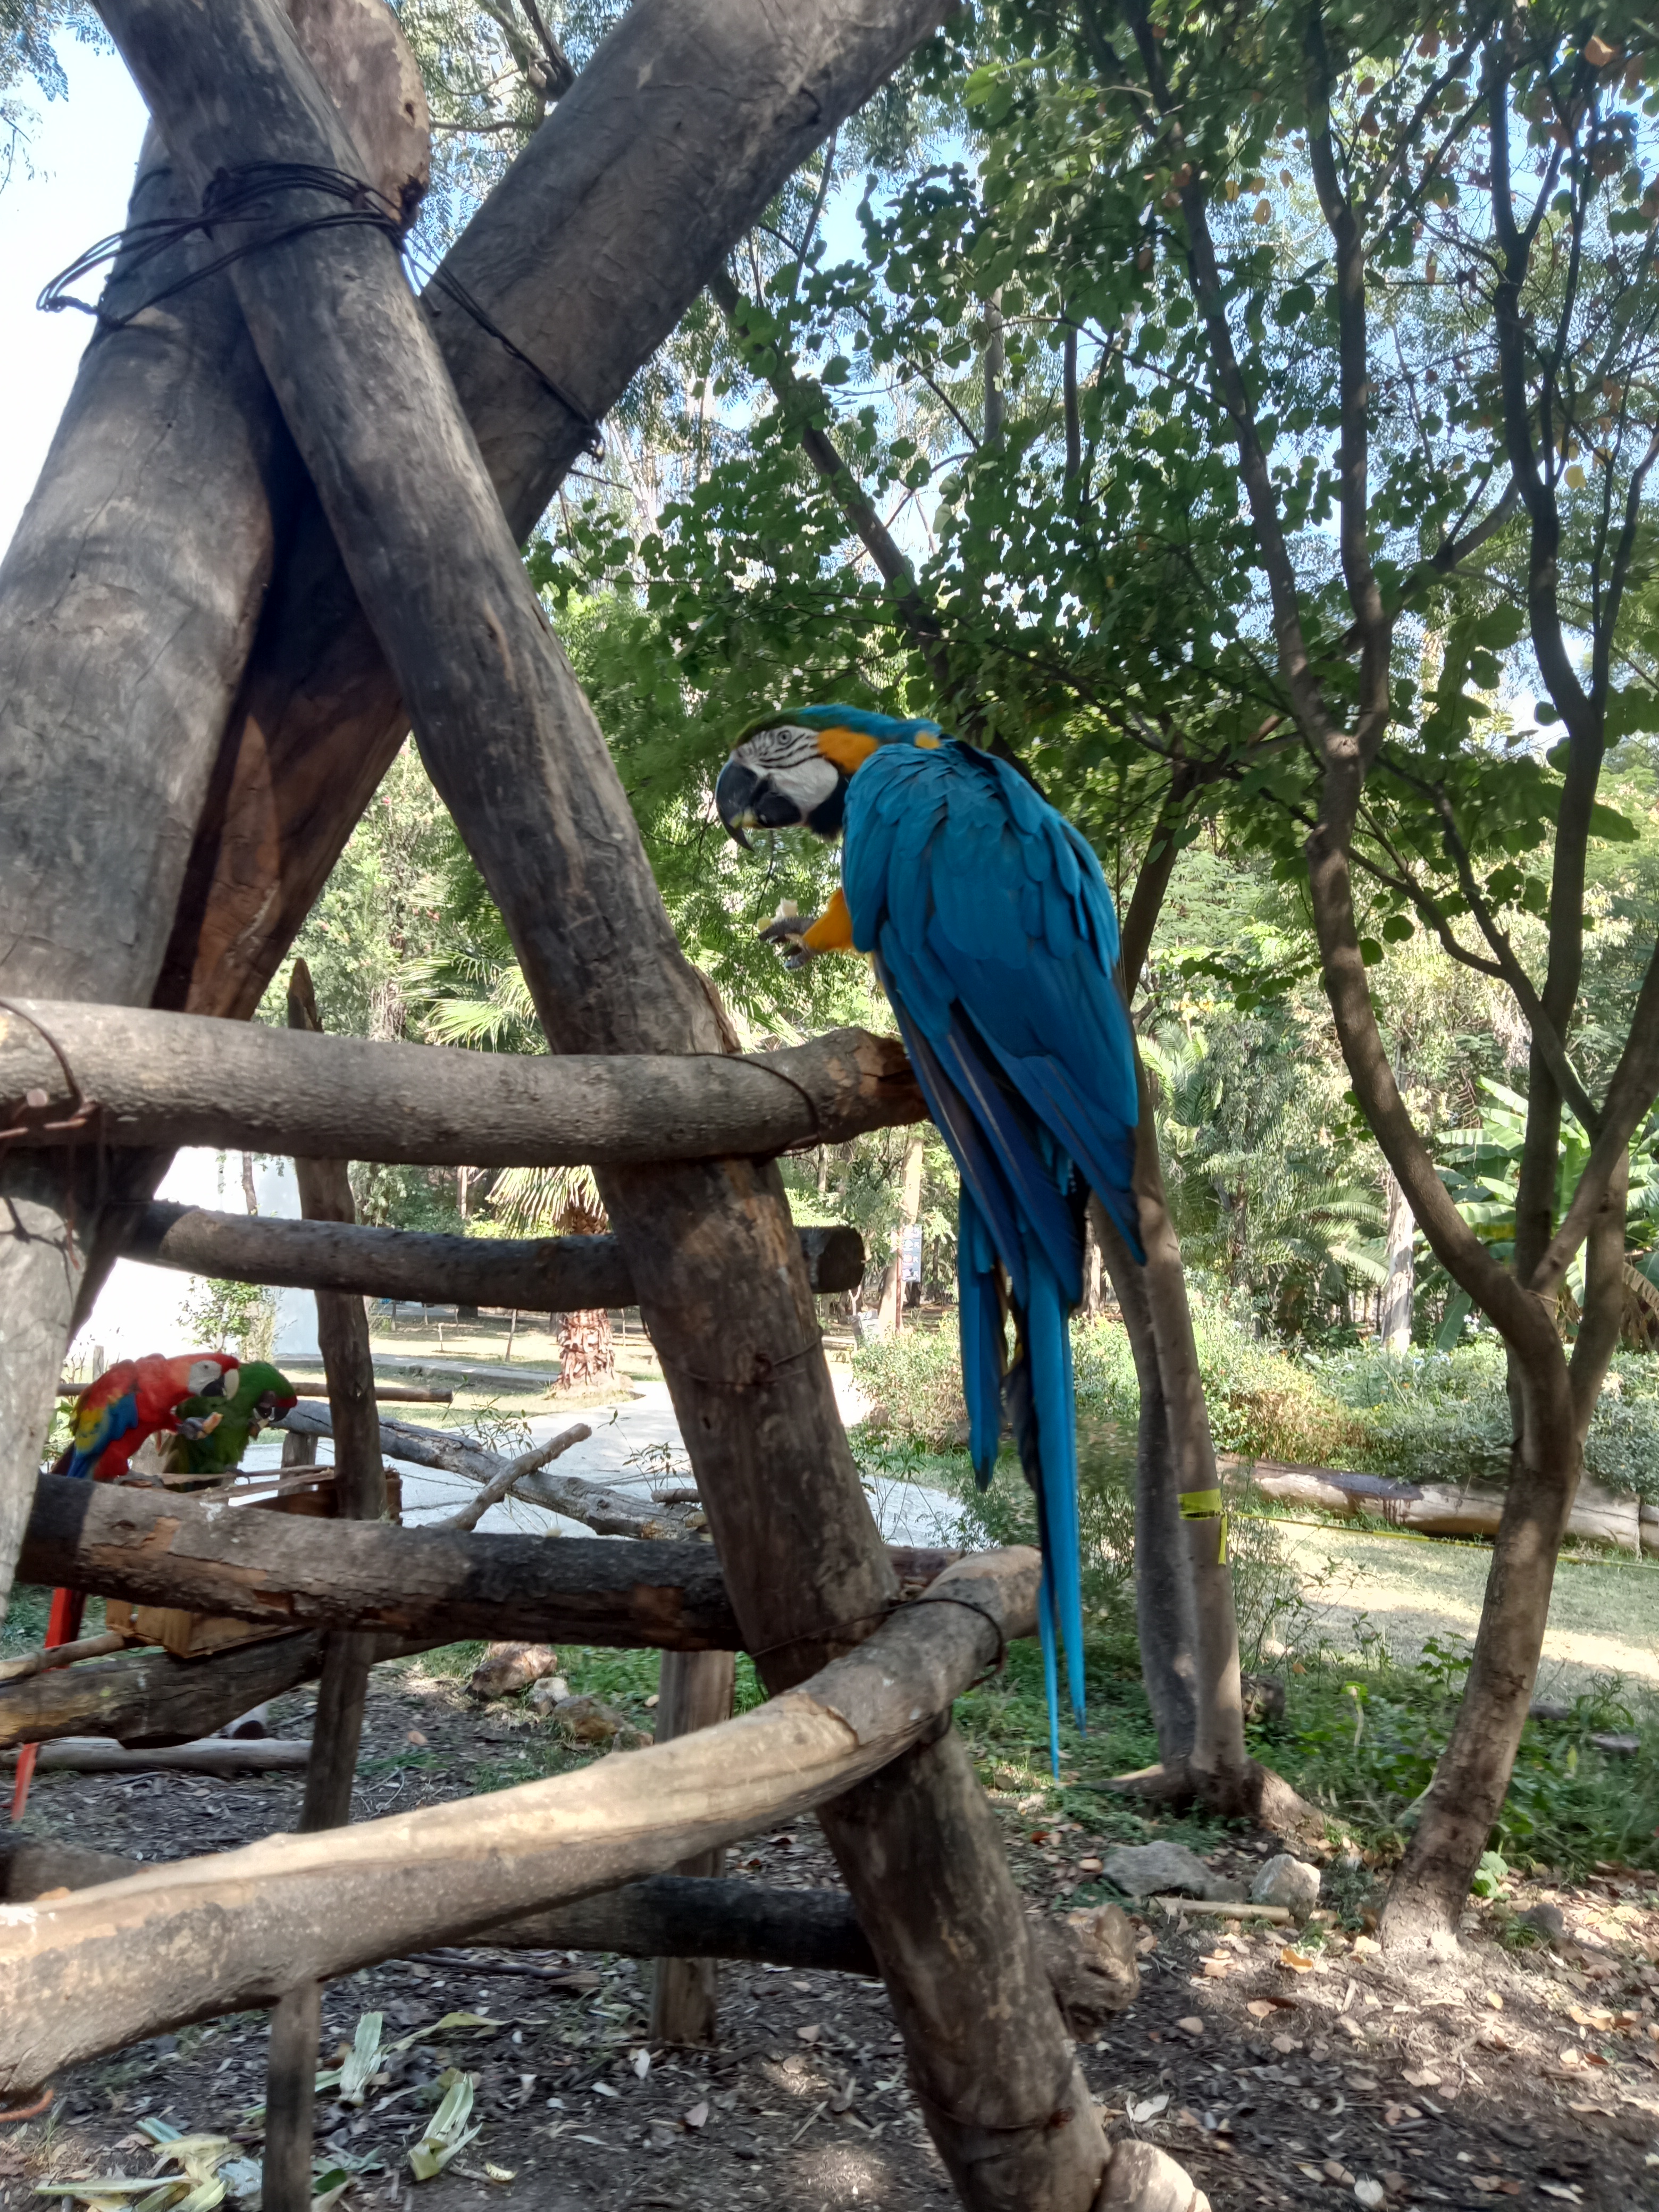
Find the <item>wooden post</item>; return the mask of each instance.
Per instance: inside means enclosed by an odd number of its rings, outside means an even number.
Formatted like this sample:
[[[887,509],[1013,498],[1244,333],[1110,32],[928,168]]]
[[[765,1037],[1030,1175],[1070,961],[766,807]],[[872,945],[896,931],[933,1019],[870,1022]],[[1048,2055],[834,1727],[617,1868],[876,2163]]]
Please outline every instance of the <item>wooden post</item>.
[[[660,1663],[655,1737],[660,1743],[728,1719],[732,1711],[735,1664],[732,1653],[665,1653]],[[707,2045],[716,2041],[717,1966],[714,1957],[659,1957],[654,1966],[649,2034],[652,2042],[678,2045]],[[684,1876],[714,1877],[724,1872],[724,1850],[719,1846],[680,1863],[674,1871]]]
[[[337,1512],[342,1518],[371,1522],[384,1517],[386,1496],[367,1316],[360,1296],[320,1290],[316,1295],[319,1340],[327,1381],[335,1449]],[[315,2079],[322,1984],[311,1980],[284,1994],[271,2014],[262,2203],[265,2212],[310,2212]],[[328,1637],[322,1667],[300,1826],[304,1833],[349,1824],[369,1674],[375,1656],[374,1638],[359,1632],[336,1632]],[[308,1219],[354,1223],[355,1207],[345,1161],[295,1158],[302,1213]],[[322,1026],[307,963],[295,961],[288,990],[289,1028],[320,1033]]]
[[[153,313],[145,302],[209,264],[219,249],[198,234],[136,266],[129,255],[117,262],[100,304],[127,326],[97,329],[40,477],[0,571],[0,994],[145,1002],[155,985],[221,735],[238,690],[270,579],[275,547],[304,481],[225,276],[188,284]],[[0,1310],[8,1316],[0,1387],[0,1598],[7,1589],[57,1382],[112,1177],[91,1136],[80,1149],[28,1161],[0,1155]],[[345,118],[356,166],[394,199],[425,183],[428,149],[421,82],[391,12],[374,0],[302,0],[301,40]],[[154,128],[146,136],[127,216],[130,225],[195,213],[200,202]],[[130,1162],[116,1168],[116,1188],[131,1175],[151,1189],[154,1170]],[[392,79],[410,105],[382,109]]]
[[[545,1033],[554,1050],[722,1052],[718,1009],[677,945],[610,753],[532,590],[449,381],[387,240],[353,227],[275,237],[233,273],[249,326],[368,617],[398,680],[428,764],[503,913]],[[607,1170],[600,1181],[674,1399],[739,1616],[774,1689],[800,1680],[884,1618],[896,1591],[843,1431],[776,1165],[730,1160]],[[1106,2166],[1102,2128],[1046,1986],[994,1825],[960,1744],[948,1733],[923,1759],[902,1762],[909,1787],[829,1810],[825,1824],[891,1990],[929,2127],[968,2202],[983,2212],[1086,2212]],[[106,0],[106,25],[199,181],[252,157],[337,168],[349,157],[338,125],[268,0]],[[938,2045],[927,2023],[943,2018],[957,2039]],[[283,220],[319,201],[289,194]],[[904,1835],[903,1866],[884,1831]]]

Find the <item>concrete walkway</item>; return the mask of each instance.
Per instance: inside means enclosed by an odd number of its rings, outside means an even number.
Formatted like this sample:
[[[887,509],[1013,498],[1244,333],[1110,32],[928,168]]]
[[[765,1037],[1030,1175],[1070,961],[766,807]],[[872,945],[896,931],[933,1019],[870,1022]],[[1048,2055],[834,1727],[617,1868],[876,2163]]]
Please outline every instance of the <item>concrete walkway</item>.
[[[654,1491],[690,1486],[690,1464],[666,1386],[661,1380],[643,1379],[628,1386],[635,1395],[611,1407],[547,1410],[540,1396],[521,1401],[531,1445],[543,1443],[578,1421],[588,1425],[594,1433],[560,1457],[560,1471],[637,1494],[645,1502]],[[877,1478],[866,1482],[872,1510],[885,1540],[898,1544],[951,1545],[958,1541],[959,1507],[947,1494],[903,1481]],[[443,1519],[476,1494],[475,1486],[460,1476],[395,1461],[402,1477],[404,1524],[413,1526]],[[590,1535],[586,1528],[540,1506],[510,1498],[491,1508],[478,1525],[485,1530]],[[521,1389],[529,1377],[526,1368],[494,1369],[469,1363],[424,1359],[407,1364],[435,1378],[452,1370],[479,1382],[508,1377]],[[282,1437],[267,1433],[245,1455],[247,1468],[271,1468],[280,1462]],[[851,1379],[831,1370],[843,1421],[856,1421],[862,1409]],[[383,1407],[386,1419],[427,1425],[436,1408],[392,1403]],[[510,1453],[530,1446],[517,1440],[492,1443],[491,1449]],[[377,1358],[377,1367],[391,1376],[394,1363]]]

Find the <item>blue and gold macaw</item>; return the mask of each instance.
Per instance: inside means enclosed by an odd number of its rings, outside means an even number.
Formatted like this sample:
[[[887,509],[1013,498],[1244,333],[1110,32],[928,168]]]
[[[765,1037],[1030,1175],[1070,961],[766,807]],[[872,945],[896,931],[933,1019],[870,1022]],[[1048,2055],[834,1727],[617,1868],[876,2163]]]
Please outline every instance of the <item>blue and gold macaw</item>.
[[[793,936],[803,955],[840,950],[868,952],[893,1007],[921,1090],[961,1174],[957,1270],[963,1366],[975,1477],[988,1485],[999,1449],[1005,1405],[1036,1502],[1043,1565],[1040,1617],[1054,1766],[1059,1771],[1057,1629],[1064,1640],[1068,1692],[1080,1726],[1084,1705],[1080,1547],[1069,1316],[1081,1298],[1085,1201],[1092,1188],[1137,1257],[1141,1248],[1132,1177],[1138,1104],[1133,1033],[1115,976],[1119,931],[1097,858],[1079,833],[1011,766],[944,734],[939,726],[828,704],[781,712],[745,731],[716,781],[716,807],[731,836],[746,847],[748,829],[804,825],[826,839],[844,833],[842,885],[818,921],[775,922],[769,934]],[[1005,1323],[1016,1328],[1011,1361]]]

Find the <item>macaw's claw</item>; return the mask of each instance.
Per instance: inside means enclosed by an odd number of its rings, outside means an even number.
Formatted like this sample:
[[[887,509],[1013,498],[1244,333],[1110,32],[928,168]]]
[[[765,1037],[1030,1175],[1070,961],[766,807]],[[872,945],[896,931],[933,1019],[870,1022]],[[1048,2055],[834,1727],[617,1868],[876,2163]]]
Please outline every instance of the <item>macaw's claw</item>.
[[[780,914],[757,933],[763,941],[782,945],[791,939],[801,937],[811,926],[809,918],[795,914]]]
[[[194,1441],[209,1436],[219,1426],[223,1419],[222,1413],[216,1412],[207,1417],[187,1417],[178,1424],[177,1433],[189,1440]]]

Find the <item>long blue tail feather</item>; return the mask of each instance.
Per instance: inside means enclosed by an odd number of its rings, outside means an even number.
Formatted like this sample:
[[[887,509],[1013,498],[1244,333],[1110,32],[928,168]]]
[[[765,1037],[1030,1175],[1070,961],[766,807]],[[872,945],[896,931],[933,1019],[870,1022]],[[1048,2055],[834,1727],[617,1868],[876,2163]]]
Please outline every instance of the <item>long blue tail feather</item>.
[[[1065,1642],[1067,1691],[1080,1729],[1085,1723],[1085,1686],[1081,1589],[1080,1529],[1077,1485],[1075,1414],[1067,1305],[1054,1273],[1041,1250],[1030,1249],[1028,1258],[1031,1296],[1025,1319],[1032,1399],[1037,1428],[1038,1482],[1044,1555],[1053,1584],[1056,1624]]]
[[[1059,1704],[1054,1620],[1054,1610],[1051,1595],[1048,1559],[1045,1550],[1043,1573],[1039,1585],[1038,1605],[1039,1627],[1048,1717],[1051,1771],[1057,1781],[1060,1775],[1060,1752],[1058,1716]]]

